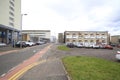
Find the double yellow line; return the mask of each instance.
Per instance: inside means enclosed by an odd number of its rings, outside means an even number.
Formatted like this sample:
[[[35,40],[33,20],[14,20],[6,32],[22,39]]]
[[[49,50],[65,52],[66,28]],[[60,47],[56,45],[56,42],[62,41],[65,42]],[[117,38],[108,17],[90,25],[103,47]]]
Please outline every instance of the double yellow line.
[[[41,60],[43,61],[36,62],[29,65],[25,67],[16,73],[7,80],[17,80],[17,79],[21,77],[19,76],[21,76],[30,69],[33,68],[33,67],[38,65],[39,64],[46,62],[46,60]],[[48,47],[45,47],[49,49],[52,45],[51,43]]]
[[[19,77],[30,69],[34,67],[35,66],[36,66],[41,63],[45,62],[47,60],[41,60],[43,61],[33,63],[33,64],[27,66],[19,71],[8,79],[9,80],[17,80]]]

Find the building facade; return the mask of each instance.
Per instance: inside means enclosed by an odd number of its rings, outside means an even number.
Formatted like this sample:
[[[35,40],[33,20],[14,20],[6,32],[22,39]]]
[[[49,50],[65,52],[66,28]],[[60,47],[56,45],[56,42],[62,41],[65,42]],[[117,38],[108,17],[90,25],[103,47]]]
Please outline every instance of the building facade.
[[[51,37],[51,33],[50,30],[23,30],[22,33],[22,40],[25,41],[31,41],[36,42],[41,41],[45,41],[49,42]]]
[[[13,42],[11,41],[14,40],[18,40],[20,38],[21,24],[21,0],[0,0],[0,42],[9,43]]]
[[[109,44],[109,38],[108,31],[65,31],[64,34],[64,42],[67,43],[71,43],[78,44],[79,43],[84,45],[88,45],[101,44]]]
[[[120,44],[120,35],[113,35],[115,36],[111,36],[111,38],[110,42],[113,44]]]

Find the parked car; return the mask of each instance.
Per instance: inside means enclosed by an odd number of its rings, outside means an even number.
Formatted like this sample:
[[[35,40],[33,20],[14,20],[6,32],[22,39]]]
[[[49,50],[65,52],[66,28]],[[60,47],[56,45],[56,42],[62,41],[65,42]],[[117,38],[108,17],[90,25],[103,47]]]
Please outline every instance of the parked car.
[[[112,51],[113,47],[109,45],[105,45],[105,47],[103,48],[107,49],[111,49]]]
[[[67,43],[66,46],[70,48],[73,48],[74,46],[74,44],[72,43]]]
[[[42,41],[39,41],[35,44],[37,45],[41,45],[46,43]]]
[[[34,44],[36,43],[32,42],[25,41],[26,44],[28,44],[26,45],[30,47],[36,45]]]
[[[17,47],[27,47],[27,45],[25,41],[19,41],[14,45]]]
[[[35,46],[36,44],[34,42],[30,42],[32,46]]]
[[[94,45],[90,44],[85,48],[93,48],[93,46]]]
[[[85,47],[82,45],[84,44],[77,44],[76,47],[81,48]]]
[[[105,49],[105,45],[99,45],[100,49]]]
[[[6,45],[6,43],[1,43],[0,41],[0,47],[5,47]]]
[[[117,52],[116,56],[115,56],[117,60],[120,60],[120,51],[117,51]]]
[[[117,47],[120,48],[120,44],[118,44]]]
[[[99,49],[100,47],[101,46],[94,44],[96,45],[93,45],[94,50],[95,49]]]

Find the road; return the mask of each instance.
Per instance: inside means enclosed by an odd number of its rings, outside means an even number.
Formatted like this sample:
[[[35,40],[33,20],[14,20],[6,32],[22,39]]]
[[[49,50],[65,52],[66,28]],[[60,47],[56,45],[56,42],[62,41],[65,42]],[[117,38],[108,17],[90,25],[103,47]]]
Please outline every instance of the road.
[[[34,55],[35,54],[42,49],[48,45],[46,43],[45,45],[41,45],[27,48],[19,50],[19,51],[4,55],[1,55],[0,58],[0,75],[6,74],[7,72],[19,64],[23,62],[27,59]]]

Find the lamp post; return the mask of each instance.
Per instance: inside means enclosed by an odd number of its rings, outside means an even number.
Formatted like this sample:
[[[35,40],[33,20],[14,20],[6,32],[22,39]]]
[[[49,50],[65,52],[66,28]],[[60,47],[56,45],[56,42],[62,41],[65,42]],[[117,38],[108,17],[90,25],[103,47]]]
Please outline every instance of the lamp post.
[[[22,40],[22,33],[23,21],[23,16],[26,16],[28,14],[21,14],[21,27],[20,31],[21,35],[21,42]],[[20,47],[21,49],[22,45],[20,42]]]
[[[22,33],[22,29],[23,21],[23,16],[26,16],[28,14],[21,14],[21,31]]]

